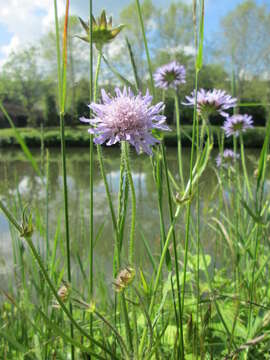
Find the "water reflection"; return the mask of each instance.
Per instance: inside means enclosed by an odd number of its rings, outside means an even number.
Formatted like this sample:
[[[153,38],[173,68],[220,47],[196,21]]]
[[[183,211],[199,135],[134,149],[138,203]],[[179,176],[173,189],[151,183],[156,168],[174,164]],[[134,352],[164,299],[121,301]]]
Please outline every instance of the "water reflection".
[[[0,195],[10,202],[10,207],[20,203],[28,203],[34,211],[34,217],[45,224],[46,205],[46,188],[19,150],[1,150],[0,159]],[[71,237],[72,255],[78,254],[83,260],[87,260],[89,211],[89,149],[69,149],[67,155],[67,164]],[[144,155],[138,156],[133,153],[131,163],[137,198],[136,251],[137,264],[147,268],[148,261],[141,235],[143,233],[155,253],[159,253],[159,217],[157,203],[157,198],[150,159]],[[102,229],[102,234],[96,242],[95,255],[96,268],[103,272],[111,271],[112,263],[113,245],[114,241],[109,209],[107,203],[105,189],[99,173],[98,163],[95,161],[94,186],[94,211],[95,237]],[[49,237],[52,244],[58,222],[63,225],[63,207],[61,167],[61,159],[59,150],[53,148],[50,152],[49,181]],[[212,162],[208,167],[201,181],[201,194],[202,236],[206,241],[206,247],[211,247],[211,240],[209,240],[209,228],[205,225],[212,215],[210,208],[216,200],[217,179],[213,168],[215,155]],[[115,207],[117,206],[117,195],[119,183],[119,149],[104,149],[106,169]],[[12,261],[12,246],[7,222],[0,213],[0,269],[2,274],[10,270]],[[172,174],[176,176],[177,171],[176,148],[168,148],[168,164]],[[181,215],[177,225],[179,235],[178,242],[184,242],[185,217]],[[183,164],[185,177],[188,178],[190,149],[183,149]],[[253,162],[258,157],[258,153],[252,150],[249,154],[248,165],[250,173],[253,173]],[[165,202],[166,227],[168,227],[168,209]],[[125,252],[127,249],[128,233],[125,238]],[[40,154],[36,152],[35,156],[40,162]],[[41,251],[44,247],[44,241],[40,246]],[[72,261],[76,261],[75,255]]]

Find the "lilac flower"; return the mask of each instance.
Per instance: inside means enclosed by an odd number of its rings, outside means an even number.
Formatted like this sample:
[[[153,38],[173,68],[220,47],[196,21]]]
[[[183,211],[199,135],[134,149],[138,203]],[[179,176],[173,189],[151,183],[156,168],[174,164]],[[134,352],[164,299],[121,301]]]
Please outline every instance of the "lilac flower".
[[[156,87],[166,90],[170,88],[172,88],[176,90],[179,85],[186,82],[185,79],[186,75],[186,71],[184,66],[175,61],[169,63],[158,68],[155,73],[154,76],[155,83]]]
[[[165,105],[161,102],[155,105],[151,106],[152,98],[147,90],[145,97],[140,94],[135,96],[130,89],[124,88],[122,92],[118,87],[115,90],[116,97],[112,97],[106,93],[104,89],[101,90],[102,98],[102,104],[93,103],[88,106],[93,110],[95,118],[91,119],[81,118],[80,120],[88,123],[93,126],[87,131],[95,136],[94,141],[97,145],[105,143],[109,146],[121,141],[127,141],[134,146],[138,153],[142,150],[151,156],[152,153],[151,146],[160,142],[150,134],[153,129],[165,130],[169,131],[170,129],[165,123],[166,117],[161,114]]]
[[[206,119],[211,115],[219,114],[225,117],[229,117],[229,114],[225,111],[236,106],[237,99],[232,97],[223,90],[219,90],[215,89],[206,91],[205,89],[200,89],[197,93],[197,107],[198,113],[203,117],[201,118]],[[190,96],[185,96],[188,102],[182,104],[189,106],[195,106],[195,89]]]
[[[227,168],[233,164],[239,157],[239,154],[238,154],[233,151],[229,149],[225,149],[223,153],[223,155],[219,154],[216,159],[217,168],[222,166],[226,168]]]
[[[248,129],[254,128],[253,127],[253,123],[252,116],[250,116],[246,114],[242,115],[243,114],[237,114],[239,115],[234,115],[228,118],[225,122],[223,128],[227,137],[234,136],[232,135],[238,136],[243,132],[244,132]]]

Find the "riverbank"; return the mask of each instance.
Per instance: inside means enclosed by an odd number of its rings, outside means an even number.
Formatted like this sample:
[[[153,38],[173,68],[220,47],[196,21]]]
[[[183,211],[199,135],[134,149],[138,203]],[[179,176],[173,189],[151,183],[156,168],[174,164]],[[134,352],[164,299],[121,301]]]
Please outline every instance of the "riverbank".
[[[45,128],[43,132],[39,129],[29,128],[17,128],[21,136],[27,145],[31,147],[40,147],[41,145],[42,137],[44,140],[44,145],[48,147],[55,147],[60,145],[60,133],[59,128],[55,127],[53,128]],[[79,126],[75,127],[66,127],[65,137],[67,146],[76,147],[86,147],[89,143],[89,136],[86,126]],[[263,143],[265,135],[265,127],[256,127],[244,134],[245,147],[261,147]],[[18,143],[12,129],[0,129],[0,147],[18,146]],[[192,133],[192,125],[185,125],[181,127],[182,134],[181,132],[182,144],[184,146],[190,146]],[[173,131],[164,133],[164,141],[167,146],[177,146],[177,139],[176,132],[174,129]],[[212,126],[212,129],[214,136],[216,146],[222,131],[219,126]],[[232,145],[231,143],[231,139],[225,139],[225,144],[228,146]]]

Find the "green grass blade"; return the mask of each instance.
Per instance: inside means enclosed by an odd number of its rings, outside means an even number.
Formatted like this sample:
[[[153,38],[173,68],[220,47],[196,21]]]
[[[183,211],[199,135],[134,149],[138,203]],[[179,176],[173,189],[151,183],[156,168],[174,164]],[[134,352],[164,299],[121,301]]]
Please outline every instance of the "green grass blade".
[[[132,89],[133,92],[136,92],[136,87],[123,76],[114,68],[104,56],[102,56],[102,58],[105,63],[113,74],[127,87]]]
[[[8,121],[10,125],[14,132],[14,135],[16,139],[20,145],[27,159],[28,159],[36,173],[38,174],[38,176],[42,178],[42,174],[37,163],[28,147],[21,136],[14,123],[9,115],[5,109],[2,103],[0,101],[0,108],[5,117]]]

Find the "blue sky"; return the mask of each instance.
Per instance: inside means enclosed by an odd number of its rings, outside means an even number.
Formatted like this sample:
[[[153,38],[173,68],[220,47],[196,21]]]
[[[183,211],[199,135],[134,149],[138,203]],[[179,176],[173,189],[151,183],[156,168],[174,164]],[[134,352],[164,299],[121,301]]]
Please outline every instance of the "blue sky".
[[[48,28],[53,20],[53,0],[0,0],[0,66],[5,60],[11,51],[19,48],[38,39]],[[209,41],[213,35],[219,30],[220,19],[244,0],[205,0],[206,5],[205,14],[205,29],[206,37]],[[99,14],[102,8],[106,8],[107,12],[112,14],[116,17],[123,7],[127,6],[132,0],[102,0],[94,1],[94,14]],[[85,17],[88,12],[88,1],[84,0],[70,0],[71,12]],[[173,0],[155,0],[154,3],[161,8],[167,7]],[[59,12],[62,15],[64,11],[64,0],[58,0]],[[264,4],[268,5],[270,10],[270,0],[256,0],[256,4]],[[192,0],[184,0],[186,2],[191,4]]]

